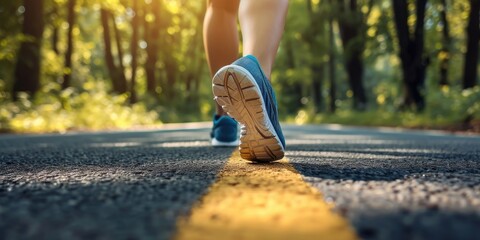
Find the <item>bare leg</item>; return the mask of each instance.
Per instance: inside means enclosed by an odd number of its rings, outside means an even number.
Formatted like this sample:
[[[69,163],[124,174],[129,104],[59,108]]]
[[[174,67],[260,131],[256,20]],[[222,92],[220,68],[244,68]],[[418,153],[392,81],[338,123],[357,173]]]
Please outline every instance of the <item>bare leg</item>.
[[[238,58],[239,52],[239,43],[237,27],[237,15],[239,4],[239,0],[209,0],[207,4],[207,9],[203,26],[204,46],[209,65],[210,71],[212,77],[223,66],[230,64]],[[218,115],[222,115],[226,114],[222,108],[216,103],[216,111]]]
[[[270,79],[271,72],[274,61],[279,45],[280,40],[284,30],[285,19],[288,6],[288,0],[243,0],[240,2],[239,13],[239,19],[242,32],[243,42],[243,56],[250,54],[253,55],[258,59],[263,70],[267,77]]]
[[[262,79],[256,79],[252,74],[257,76],[258,70],[256,64],[251,65],[252,61],[244,58],[235,64],[224,68],[218,68],[232,63],[230,62],[214,61],[212,54],[218,54],[222,56],[222,61],[227,57],[233,56],[234,46],[238,46],[237,40],[229,38],[236,35],[231,31],[236,31],[234,14],[227,14],[222,23],[214,22],[219,25],[211,26],[212,22],[206,22],[206,48],[212,74],[215,73],[216,77],[212,80],[214,84],[212,88],[216,100],[228,113],[232,117],[242,125],[239,150],[242,158],[254,161],[271,161],[280,159],[284,157],[285,142],[278,119],[271,86],[265,85]],[[251,54],[257,58],[263,71],[269,79],[279,45],[280,39],[283,33],[288,4],[288,0],[239,0],[238,12],[243,40],[243,56]],[[206,19],[213,20],[217,9],[212,4],[208,4],[210,12]],[[210,49],[211,39],[221,37],[220,45]],[[213,0],[209,3],[228,4],[230,0]],[[231,56],[224,51],[232,51]],[[228,36],[224,37],[226,27]],[[258,84],[262,84],[264,88],[260,89]],[[211,143],[216,144],[213,140],[216,140],[215,135]],[[217,107],[219,113],[224,111]],[[235,44],[227,44],[230,40]],[[214,129],[212,133],[216,132],[214,123]],[[220,51],[216,53],[213,49]],[[212,32],[216,34],[208,35]]]

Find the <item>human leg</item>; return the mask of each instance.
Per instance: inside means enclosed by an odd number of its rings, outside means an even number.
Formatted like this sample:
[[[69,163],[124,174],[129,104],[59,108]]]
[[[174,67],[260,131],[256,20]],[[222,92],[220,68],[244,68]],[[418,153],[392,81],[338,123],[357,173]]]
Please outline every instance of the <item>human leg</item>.
[[[286,15],[288,7],[288,0],[241,0],[239,8],[239,19],[242,33],[243,45],[243,56],[252,55],[257,58],[266,76],[270,79],[271,72],[274,61],[284,29]]]
[[[239,0],[207,0],[207,7],[203,28],[204,46],[210,71],[212,77],[220,68],[231,63],[237,59],[239,54],[239,39],[237,28],[237,14],[239,6]],[[216,103],[216,111],[217,115],[224,115],[225,113],[221,107]]]
[[[284,22],[288,0],[242,0],[240,4],[240,21],[244,45],[244,56],[231,64],[221,68],[215,75],[213,79],[213,90],[217,103],[230,115],[243,125],[241,135],[240,154],[243,158],[254,161],[271,161],[283,158],[285,149],[285,140],[279,123],[276,98],[269,80],[274,59],[276,55],[280,39],[283,32]]]
[[[237,26],[237,16],[239,0],[207,0],[207,9],[204,21],[203,29],[204,45],[207,59],[212,77],[222,67],[231,63],[238,58],[239,53],[239,44]],[[211,144],[214,146],[238,146],[239,142],[238,135],[238,123],[225,113],[222,107],[216,104],[216,113],[213,119],[213,125],[211,133]]]

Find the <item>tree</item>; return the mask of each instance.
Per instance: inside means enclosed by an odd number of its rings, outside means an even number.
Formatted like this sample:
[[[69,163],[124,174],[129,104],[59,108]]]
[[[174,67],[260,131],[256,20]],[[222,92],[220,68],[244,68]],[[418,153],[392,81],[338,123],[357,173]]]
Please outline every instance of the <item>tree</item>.
[[[357,0],[346,0],[339,3],[339,9],[340,13],[338,19],[338,21],[344,54],[345,67],[347,72],[350,88],[353,94],[353,108],[357,110],[366,110],[367,100],[363,82],[364,66],[363,58],[362,56],[365,49],[365,32],[366,28],[364,15],[361,11]],[[370,1],[370,5],[373,3],[373,1]],[[368,9],[372,9],[369,5]]]
[[[103,8],[99,11],[101,11],[101,21],[103,28],[105,59],[107,66],[108,72],[110,76],[112,83],[113,91],[117,93],[123,93],[127,92],[127,88],[126,79],[123,68],[121,48],[119,43],[118,30],[114,21],[112,23],[114,30],[117,44],[120,66],[115,65],[114,57],[112,51],[112,40],[110,28],[110,22],[113,16],[109,10]]]
[[[33,95],[39,90],[40,84],[41,47],[42,37],[44,29],[44,21],[43,16],[44,4],[43,0],[24,0],[24,10],[25,8],[22,32],[27,38],[26,40],[22,42],[18,53],[14,75],[13,98],[15,101],[18,97],[18,93],[24,91],[32,95]]]
[[[71,83],[72,64],[73,44],[73,31],[75,20],[75,8],[76,0],[69,0],[68,3],[68,13],[67,20],[68,24],[67,37],[67,49],[65,55],[65,67],[62,86],[62,89],[65,89],[69,87]],[[57,51],[55,52],[58,52],[58,48]]]
[[[330,14],[329,19],[328,27],[329,31],[328,30],[329,40],[329,64],[328,62],[329,68],[329,80],[330,84],[329,93],[330,100],[329,109],[330,113],[334,113],[336,110],[336,71],[335,67],[336,61],[335,50],[336,46],[335,45],[335,40],[333,20],[333,14]]]
[[[424,24],[425,12],[427,0],[419,0],[415,1],[416,20],[413,33],[411,33],[408,23],[409,14],[408,5],[408,1],[402,0],[393,0],[394,19],[400,50],[399,55],[402,67],[403,81],[405,88],[405,93],[402,107],[408,107],[415,106],[418,111],[424,110],[425,102],[424,97],[422,92],[425,80],[426,68],[429,62],[429,59],[423,56],[424,44]]]
[[[443,47],[439,54],[440,62],[440,76],[439,85],[448,85],[448,70],[451,51],[452,40],[450,35],[448,18],[447,17],[447,10],[448,8],[446,0],[440,0],[441,7],[440,14],[440,19],[443,26],[442,31],[442,43]]]
[[[59,7],[55,4],[52,8],[51,12],[48,14],[46,14],[50,16],[50,24],[52,28],[51,43],[52,50],[58,55],[59,53],[60,55],[60,51],[58,47],[59,39],[59,30],[60,26],[59,21],[57,21],[55,20],[60,18],[59,13]]]
[[[470,10],[468,23],[467,30],[467,51],[465,55],[464,73],[463,80],[463,88],[465,89],[474,87],[476,84],[478,65],[479,44],[480,36],[479,19],[480,5],[480,1],[476,0],[470,0]]]
[[[186,101],[192,104],[186,104],[190,111],[191,112],[196,112],[198,113],[200,109],[200,105],[198,100],[199,96],[199,92],[200,80],[203,80],[199,77],[205,69],[206,63],[205,59],[203,58],[204,52],[202,41],[203,20],[205,15],[206,9],[206,5],[201,4],[204,6],[194,15],[195,19],[195,23],[192,27],[195,29],[195,33],[191,38],[188,50],[187,49],[187,54],[189,62],[188,63],[191,67],[184,77],[182,77],[185,81],[185,90],[187,94]],[[196,10],[190,9],[193,13]]]
[[[131,23],[132,28],[131,49],[131,58],[132,56],[131,65],[130,88],[130,101],[131,103],[135,103],[137,101],[137,97],[135,89],[136,83],[136,76],[138,64],[138,53],[139,31],[139,14],[138,1],[136,0],[132,0],[132,9],[134,13]]]
[[[325,35],[325,26],[326,20],[323,15],[323,12],[319,10],[314,11],[312,2],[311,0],[307,0],[307,4],[308,16],[310,26],[304,34],[304,38],[310,49],[312,54],[312,59],[310,63],[310,70],[312,74],[312,79],[311,94],[315,112],[319,112],[323,107],[323,98],[322,94],[323,90],[323,82],[325,69],[325,65],[323,60],[321,56],[324,49],[323,44],[321,37]],[[320,8],[324,6],[319,6]]]
[[[110,14],[111,21],[113,30],[114,30],[115,40],[116,45],[117,49],[117,59],[118,64],[117,68],[118,76],[120,76],[116,80],[118,83],[118,88],[117,92],[120,93],[126,93],[128,89],[127,84],[127,82],[125,74],[125,67],[123,62],[124,56],[122,47],[121,42],[121,38],[119,30],[113,14]]]
[[[145,11],[145,16],[150,16],[154,17],[152,21],[149,17],[145,17],[144,22],[144,38],[147,45],[146,49],[147,53],[147,57],[145,65],[145,69],[147,81],[147,92],[155,95],[156,93],[157,82],[156,75],[156,66],[158,59],[158,47],[159,33],[160,13],[160,5],[159,0],[152,0],[149,7],[146,3],[144,6]],[[153,28],[151,25],[152,22],[157,23]]]

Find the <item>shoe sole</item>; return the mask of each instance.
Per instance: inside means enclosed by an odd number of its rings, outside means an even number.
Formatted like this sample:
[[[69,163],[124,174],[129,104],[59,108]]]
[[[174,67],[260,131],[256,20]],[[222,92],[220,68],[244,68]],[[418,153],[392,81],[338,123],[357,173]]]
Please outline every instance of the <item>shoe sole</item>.
[[[242,158],[253,161],[266,162],[278,160],[284,158],[284,149],[272,124],[268,116],[262,96],[258,85],[252,75],[245,68],[234,65],[222,67],[213,78],[213,93],[217,102],[230,116],[238,121],[242,126],[240,142],[240,153]]]
[[[220,141],[214,138],[212,138],[211,141],[211,145],[215,147],[226,147],[239,146],[239,140],[236,140],[232,142],[226,142]]]

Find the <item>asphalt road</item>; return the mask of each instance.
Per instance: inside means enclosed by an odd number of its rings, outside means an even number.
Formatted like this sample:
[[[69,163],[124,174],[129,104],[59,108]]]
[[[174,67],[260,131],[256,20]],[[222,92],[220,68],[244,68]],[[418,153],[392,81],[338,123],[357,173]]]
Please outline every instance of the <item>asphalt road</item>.
[[[180,126],[176,129],[148,131],[97,133],[72,133],[61,135],[0,135],[0,239],[170,239],[175,232],[177,218],[188,214],[191,207],[209,188],[235,148],[213,148],[209,146],[209,124],[196,126]],[[284,126],[287,143],[287,157],[306,182],[319,189],[327,203],[333,203],[337,212],[347,219],[361,239],[480,239],[480,137],[456,136],[434,132],[405,131],[353,128],[337,126]]]

